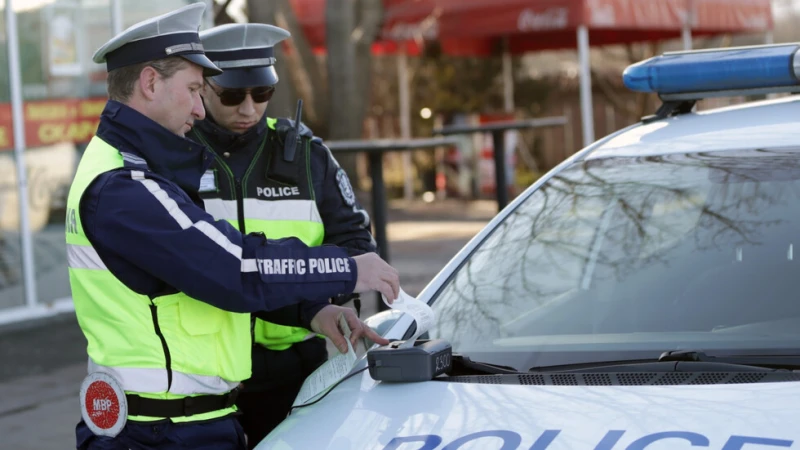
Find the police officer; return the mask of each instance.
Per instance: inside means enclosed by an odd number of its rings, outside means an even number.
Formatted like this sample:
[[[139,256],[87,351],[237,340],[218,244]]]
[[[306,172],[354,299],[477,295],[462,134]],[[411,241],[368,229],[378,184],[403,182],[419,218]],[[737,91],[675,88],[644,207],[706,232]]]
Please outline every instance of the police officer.
[[[399,287],[396,271],[380,259],[367,255],[349,257],[343,249],[334,246],[308,247],[298,238],[269,241],[260,232],[244,235],[226,221],[216,221],[204,211],[197,191],[213,157],[203,146],[184,137],[196,120],[202,120],[205,114],[199,94],[206,76],[219,74],[221,70],[205,57],[198,31],[205,4],[197,3],[135,25],[99,48],[93,61],[107,64],[109,100],[101,116],[99,128],[82,157],[68,196],[66,232],[70,282],[77,318],[88,343],[89,374],[81,386],[81,421],[76,428],[78,449],[143,448],[245,449],[243,430],[234,416],[239,384],[251,376],[249,312],[272,311],[279,318],[287,306],[309,330],[329,336],[341,350],[348,346],[338,326],[343,315],[355,339],[364,336],[378,343],[387,343],[359,321],[351,310],[328,304],[331,296],[376,289],[395,298]]]
[[[267,118],[265,110],[278,82],[275,66],[274,46],[291,36],[287,31],[271,25],[248,23],[223,25],[199,33],[208,58],[225,71],[220,75],[207,78],[202,94],[207,115],[188,135],[212,149],[215,161],[207,175],[209,181],[199,190],[207,211],[216,218],[227,220],[244,232],[263,232],[269,238],[297,237],[310,246],[333,244],[345,247],[350,255],[377,251],[369,229],[369,217],[356,200],[347,176],[326,147],[305,126],[286,119]],[[305,378],[327,359],[325,340],[302,326],[288,327],[257,319],[254,323],[253,376],[246,381],[237,402],[242,414],[239,418],[252,448],[285,418]],[[299,130],[299,139],[293,140],[291,133]]]

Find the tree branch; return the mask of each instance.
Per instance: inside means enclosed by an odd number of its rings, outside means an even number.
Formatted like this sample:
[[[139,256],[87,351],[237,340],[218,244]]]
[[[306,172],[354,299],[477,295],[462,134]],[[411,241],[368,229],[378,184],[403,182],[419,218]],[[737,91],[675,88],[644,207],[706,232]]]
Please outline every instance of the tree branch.
[[[280,22],[279,26],[288,30],[292,36],[291,41],[293,64],[290,65],[293,80],[297,81],[298,96],[304,99],[304,113],[317,129],[315,131],[320,134],[324,134],[324,130],[318,130],[327,124],[327,111],[326,84],[322,74],[322,70],[288,0],[274,0],[277,5],[277,12],[276,19]]]
[[[230,4],[233,0],[227,0],[221,5],[214,3],[214,24],[217,25],[232,23],[233,19],[227,14],[227,9]]]

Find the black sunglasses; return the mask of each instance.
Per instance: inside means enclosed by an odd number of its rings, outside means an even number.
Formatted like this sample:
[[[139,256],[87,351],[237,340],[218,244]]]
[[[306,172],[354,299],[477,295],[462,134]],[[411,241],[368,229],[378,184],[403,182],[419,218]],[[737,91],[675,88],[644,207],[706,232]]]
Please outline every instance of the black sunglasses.
[[[218,90],[212,86],[212,88],[219,98],[222,105],[227,106],[236,106],[241,104],[249,93],[255,103],[263,103],[269,101],[274,93],[276,87],[272,86],[263,86],[249,89],[245,88],[237,89],[226,89]]]

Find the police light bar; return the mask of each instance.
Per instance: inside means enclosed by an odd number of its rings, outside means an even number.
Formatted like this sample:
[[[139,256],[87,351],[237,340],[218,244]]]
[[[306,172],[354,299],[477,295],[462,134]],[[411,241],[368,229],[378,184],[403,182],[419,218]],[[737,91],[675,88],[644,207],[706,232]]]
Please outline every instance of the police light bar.
[[[798,56],[799,44],[778,44],[771,45],[675,52],[669,52],[640,62],[627,67],[623,73],[623,80],[626,87],[636,92],[656,93],[664,100],[695,100],[710,97],[759,94],[800,91],[800,57]]]

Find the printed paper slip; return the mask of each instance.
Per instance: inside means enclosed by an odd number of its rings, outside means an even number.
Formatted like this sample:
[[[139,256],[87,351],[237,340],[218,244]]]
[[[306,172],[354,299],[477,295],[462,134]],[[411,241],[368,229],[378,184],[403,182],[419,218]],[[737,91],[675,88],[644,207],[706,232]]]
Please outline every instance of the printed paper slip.
[[[344,354],[338,352],[306,378],[292,406],[301,405],[310,402],[314,400],[327,391],[337,382],[343,378],[351,371],[357,360],[357,356],[349,339],[351,333],[344,316],[340,316],[340,326],[347,341],[348,351]]]
[[[295,406],[312,402],[329,390],[351,372],[357,361],[358,357],[349,340],[350,330],[343,315],[340,319],[340,325],[347,339],[348,351],[344,354],[338,352],[306,378],[293,404]],[[414,335],[400,347],[411,347],[418,337],[428,331],[435,321],[434,311],[426,304],[407,294],[401,289],[398,298],[390,305],[382,295],[384,302],[391,308],[409,314],[415,321],[417,325]]]
[[[406,293],[401,288],[398,298],[390,305],[383,295],[382,298],[385,304],[393,309],[401,311],[413,317],[416,323],[416,330],[412,337],[405,341],[399,348],[411,347],[419,336],[428,331],[435,322],[435,315],[431,307],[427,304],[420,301]]]

